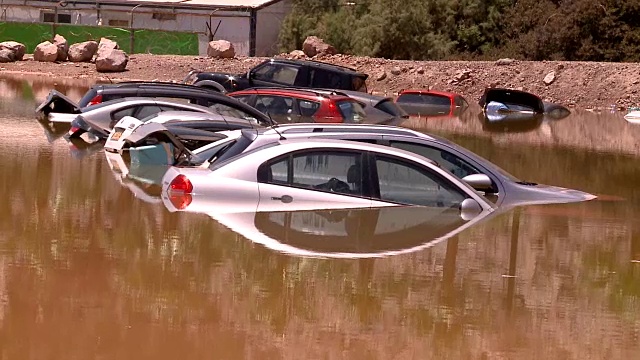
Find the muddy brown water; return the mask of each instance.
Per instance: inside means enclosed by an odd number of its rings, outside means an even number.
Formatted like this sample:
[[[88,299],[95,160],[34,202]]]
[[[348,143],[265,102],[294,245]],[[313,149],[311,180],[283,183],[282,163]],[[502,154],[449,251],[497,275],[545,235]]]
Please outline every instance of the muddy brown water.
[[[284,253],[243,236],[205,214],[172,213],[156,198],[154,186],[115,174],[100,149],[76,149],[34,120],[33,109],[53,86],[79,99],[88,84],[42,81],[25,78],[16,81],[0,80],[0,188],[4,199],[0,204],[0,353],[2,358],[57,359],[115,358],[192,359],[298,358],[427,359],[619,359],[637,358],[640,353],[640,171],[637,145],[639,129],[622,119],[622,114],[575,112],[569,117],[524,133],[487,133],[472,112],[453,119],[413,119],[407,126],[438,132],[475,151],[522,179],[574,188],[600,195],[602,200],[576,204],[533,206],[512,211],[475,225],[446,240],[430,243],[432,234],[405,233],[402,238],[374,244],[366,232],[356,240],[343,237],[335,246],[388,248],[397,250],[424,243],[420,250],[392,256],[357,259],[314,258]],[[316,249],[332,246],[303,232],[281,232],[277,216],[249,219],[260,231],[290,245]],[[340,213],[334,213],[309,216],[315,226],[340,223]],[[358,215],[360,229],[375,226],[381,214]],[[307,223],[294,213],[286,221]],[[326,232],[341,230],[327,225]]]

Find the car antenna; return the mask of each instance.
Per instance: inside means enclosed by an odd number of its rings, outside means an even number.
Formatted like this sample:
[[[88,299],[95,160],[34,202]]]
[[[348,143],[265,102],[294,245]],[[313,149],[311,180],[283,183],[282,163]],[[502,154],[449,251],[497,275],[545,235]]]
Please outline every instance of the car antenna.
[[[267,114],[270,119],[272,123],[271,127],[279,136],[279,140],[286,140],[286,137],[283,136],[277,129],[277,128],[279,124],[272,119],[270,114],[268,111]]]

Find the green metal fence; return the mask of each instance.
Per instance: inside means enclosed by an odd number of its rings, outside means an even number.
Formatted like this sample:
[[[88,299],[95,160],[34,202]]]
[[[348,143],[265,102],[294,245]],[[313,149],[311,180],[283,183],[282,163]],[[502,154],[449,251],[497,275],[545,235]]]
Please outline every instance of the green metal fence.
[[[129,53],[141,53],[187,55],[199,55],[198,35],[194,33],[139,29],[131,29],[103,26],[93,26],[62,24],[27,23],[9,22],[0,22],[0,42],[12,40],[22,43],[26,46],[27,53],[32,53],[37,44],[47,40],[51,40],[56,33],[65,37],[70,44],[91,40],[99,41],[103,37],[116,41],[121,49]],[[133,40],[133,49],[130,47]]]

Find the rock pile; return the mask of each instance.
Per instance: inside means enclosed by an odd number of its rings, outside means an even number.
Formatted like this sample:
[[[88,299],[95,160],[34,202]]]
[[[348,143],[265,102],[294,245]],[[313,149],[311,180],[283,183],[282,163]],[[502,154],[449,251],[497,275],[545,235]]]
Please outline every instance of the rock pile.
[[[97,41],[87,41],[70,45],[63,36],[56,34],[52,41],[45,41],[37,45],[33,54],[33,60],[40,62],[62,62],[66,61],[77,62],[94,62],[94,56],[97,72],[121,72],[126,70],[126,66],[128,62],[128,56],[124,51],[120,50],[117,43],[106,38],[102,38],[99,45]],[[25,45],[14,41],[0,42],[0,63],[19,61],[23,60],[26,48]]]

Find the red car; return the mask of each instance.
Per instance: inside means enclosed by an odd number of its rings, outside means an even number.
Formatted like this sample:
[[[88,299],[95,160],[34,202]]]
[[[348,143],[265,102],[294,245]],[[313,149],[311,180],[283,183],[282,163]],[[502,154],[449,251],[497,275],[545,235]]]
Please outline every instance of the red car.
[[[271,88],[255,88],[228,93],[227,94],[251,106],[268,115],[275,121],[279,123],[304,122],[333,123],[360,123],[365,120],[366,114],[361,103],[343,94],[322,92],[309,89]]]
[[[395,102],[409,114],[413,116],[426,116],[433,117],[435,116],[450,117],[460,116],[468,106],[467,101],[459,94],[441,91],[423,89],[425,90],[404,90],[400,92]]]

